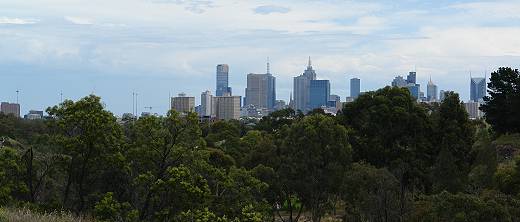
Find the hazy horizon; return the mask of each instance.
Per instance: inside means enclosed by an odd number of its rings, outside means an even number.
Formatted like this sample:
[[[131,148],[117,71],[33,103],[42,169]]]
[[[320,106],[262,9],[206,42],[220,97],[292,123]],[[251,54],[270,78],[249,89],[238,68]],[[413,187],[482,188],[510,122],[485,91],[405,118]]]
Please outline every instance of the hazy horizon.
[[[409,71],[416,70],[421,91],[426,92],[426,84],[430,77],[440,90],[457,91],[465,102],[469,97],[469,76],[480,77],[502,66],[518,68],[520,53],[520,26],[520,1],[445,1],[426,2],[413,0],[401,1],[343,1],[335,0],[313,1],[307,0],[271,1],[163,0],[44,0],[0,2],[0,77],[2,84],[0,88],[0,101],[15,102],[16,90],[20,90],[19,99],[23,115],[30,109],[42,110],[60,102],[60,91],[65,99],[78,99],[93,92],[102,98],[108,109],[118,115],[132,111],[132,92],[139,92],[139,111],[145,111],[144,106],[153,106],[152,112],[165,113],[169,106],[168,95],[175,95],[182,92],[195,97],[199,104],[201,91],[209,90],[215,95],[215,68],[217,64],[230,64],[230,84],[234,95],[244,96],[247,73],[266,73],[266,58],[270,57],[271,73],[276,76],[277,99],[288,100],[293,84],[292,78],[302,73],[307,64],[307,59],[310,55],[319,79],[331,79],[331,93],[340,95],[343,102],[349,94],[349,78],[360,77],[362,91],[374,90],[388,85],[396,75],[406,76]]]

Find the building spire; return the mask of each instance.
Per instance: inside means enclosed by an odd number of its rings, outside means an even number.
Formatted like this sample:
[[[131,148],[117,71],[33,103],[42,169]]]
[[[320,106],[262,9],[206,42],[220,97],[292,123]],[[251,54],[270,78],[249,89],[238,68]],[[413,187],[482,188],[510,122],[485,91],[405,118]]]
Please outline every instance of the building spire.
[[[270,74],[270,64],[269,57],[267,57],[267,74]]]
[[[308,67],[311,68],[312,68],[312,65],[311,58],[309,55],[308,62]]]

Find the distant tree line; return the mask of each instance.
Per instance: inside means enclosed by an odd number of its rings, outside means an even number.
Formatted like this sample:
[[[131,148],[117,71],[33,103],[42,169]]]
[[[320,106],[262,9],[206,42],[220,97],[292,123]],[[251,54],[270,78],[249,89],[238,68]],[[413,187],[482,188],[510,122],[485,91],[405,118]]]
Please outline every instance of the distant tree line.
[[[181,114],[171,110],[165,117],[150,116],[118,122],[115,116],[104,108],[99,97],[91,95],[76,101],[67,100],[46,110],[51,118],[30,121],[0,114],[0,206],[26,207],[38,211],[66,210],[82,215],[92,215],[99,221],[193,221],[249,222],[274,221],[294,222],[306,219],[316,222],[329,218],[341,221],[520,221],[520,157],[499,158],[495,142],[503,138],[520,138],[520,75],[517,69],[501,68],[491,74],[489,94],[482,109],[485,113],[485,121],[470,121],[457,93],[448,93],[440,104],[419,104],[404,88],[388,87],[360,95],[354,102],[348,103],[335,117],[316,110],[306,115],[291,109],[276,111],[263,118],[254,126],[236,121],[219,121],[211,123],[200,123],[196,113]],[[520,150],[520,142],[515,146]]]

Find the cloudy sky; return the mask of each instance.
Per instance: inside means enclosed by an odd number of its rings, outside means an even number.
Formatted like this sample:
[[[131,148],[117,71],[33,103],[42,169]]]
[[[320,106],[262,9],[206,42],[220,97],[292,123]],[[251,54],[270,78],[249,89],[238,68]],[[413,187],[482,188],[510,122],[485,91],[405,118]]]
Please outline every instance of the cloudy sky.
[[[132,110],[132,92],[139,92],[139,111],[145,111],[144,106],[153,106],[153,112],[164,113],[168,107],[168,96],[183,92],[198,98],[203,90],[215,91],[215,64],[225,63],[230,65],[230,83],[235,95],[243,95],[247,73],[264,73],[266,57],[270,57],[271,71],[277,78],[277,92],[279,99],[287,100],[292,89],[292,77],[303,72],[309,55],[320,79],[330,79],[333,93],[345,99],[349,91],[348,78],[359,77],[362,81],[362,90],[372,90],[388,85],[395,75],[403,75],[416,68],[422,92],[430,76],[440,89],[457,91],[465,101],[469,95],[469,75],[482,76],[500,66],[520,67],[520,1],[454,1],[442,0],[432,1],[410,0],[395,1],[287,0],[259,1],[251,0],[6,0],[0,0],[0,101],[16,101],[16,90],[20,91],[19,99],[24,113],[30,109],[42,109],[60,102],[60,91],[66,99],[78,99],[93,92],[102,97],[108,108],[118,115]]]

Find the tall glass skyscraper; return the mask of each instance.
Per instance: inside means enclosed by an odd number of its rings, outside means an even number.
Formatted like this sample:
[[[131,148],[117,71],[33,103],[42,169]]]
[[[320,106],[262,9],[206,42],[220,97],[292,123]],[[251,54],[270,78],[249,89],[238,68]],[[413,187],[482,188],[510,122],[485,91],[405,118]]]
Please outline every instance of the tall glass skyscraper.
[[[232,95],[231,94],[231,87],[229,87],[229,66],[226,64],[218,64],[216,70],[216,96]]]
[[[350,97],[355,98],[357,98],[359,96],[360,92],[360,79],[358,78],[352,78],[350,81]]]
[[[330,84],[329,80],[311,80],[310,83],[310,109],[320,108],[322,106],[327,106],[327,103],[330,97]]]
[[[486,78],[471,78],[470,85],[470,100],[475,102],[479,102],[485,95],[486,97]]]

